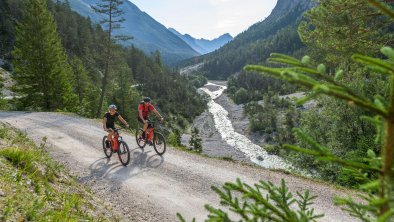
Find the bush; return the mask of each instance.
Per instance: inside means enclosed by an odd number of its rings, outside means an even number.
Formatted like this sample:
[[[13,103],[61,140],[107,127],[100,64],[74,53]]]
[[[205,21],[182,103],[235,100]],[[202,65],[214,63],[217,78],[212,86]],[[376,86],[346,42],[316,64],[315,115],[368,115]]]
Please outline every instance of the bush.
[[[200,136],[199,137],[199,132],[197,128],[194,128],[192,131],[192,136],[189,142],[189,144],[192,148],[195,151],[201,153],[202,151],[202,140]]]
[[[280,149],[280,146],[271,144],[267,144],[264,146],[264,150],[266,150],[268,154],[273,155],[278,155],[280,151],[281,147]]]
[[[168,136],[168,143],[174,146],[181,146],[181,135],[179,130],[178,129],[174,129]]]
[[[242,88],[241,88],[239,89],[238,89],[234,96],[234,102],[238,104],[242,104],[247,102],[248,100],[248,93],[246,89]]]

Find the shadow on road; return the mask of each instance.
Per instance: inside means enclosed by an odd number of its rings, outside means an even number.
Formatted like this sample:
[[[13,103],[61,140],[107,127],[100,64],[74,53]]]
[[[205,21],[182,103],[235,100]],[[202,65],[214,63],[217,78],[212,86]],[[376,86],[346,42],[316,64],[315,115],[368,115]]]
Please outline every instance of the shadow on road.
[[[90,174],[84,177],[80,178],[80,182],[86,182],[93,179],[99,180],[102,179],[108,179],[112,181],[118,181],[117,186],[129,179],[143,172],[151,170],[160,167],[164,162],[164,157],[157,155],[154,151],[150,150],[146,151],[137,147],[138,148],[130,148],[130,162],[128,166],[123,166],[120,162],[116,153],[113,153],[112,157],[109,159],[105,157],[96,160],[89,166]]]

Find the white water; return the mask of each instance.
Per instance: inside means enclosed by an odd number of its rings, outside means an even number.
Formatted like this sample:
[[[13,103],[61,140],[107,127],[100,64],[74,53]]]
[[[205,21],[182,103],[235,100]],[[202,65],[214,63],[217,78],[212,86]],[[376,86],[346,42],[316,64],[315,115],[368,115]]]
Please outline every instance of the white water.
[[[213,115],[216,128],[220,134],[223,140],[227,142],[231,146],[239,150],[245,154],[253,162],[261,166],[266,168],[283,169],[290,169],[290,165],[287,164],[283,159],[279,157],[274,155],[270,155],[261,147],[257,145],[252,142],[245,136],[236,132],[228,116],[228,112],[220,105],[215,102],[214,99],[218,98],[223,92],[227,87],[211,83],[209,83],[205,86],[209,85],[219,87],[218,91],[211,91],[206,88],[200,88],[203,92],[207,93],[211,98],[208,104],[209,112]]]

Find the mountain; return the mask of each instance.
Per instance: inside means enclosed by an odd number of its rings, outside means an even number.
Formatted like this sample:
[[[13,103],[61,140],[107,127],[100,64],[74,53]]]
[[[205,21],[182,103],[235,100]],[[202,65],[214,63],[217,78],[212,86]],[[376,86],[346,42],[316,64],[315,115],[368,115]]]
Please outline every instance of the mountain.
[[[142,50],[149,55],[149,54],[158,50],[161,54],[165,63],[170,64],[174,64],[179,61],[196,56],[201,55],[194,50],[180,38],[167,29],[166,27],[155,20],[146,13],[142,11],[135,5],[129,1],[126,0],[120,8],[126,13],[122,16],[125,18],[125,22],[121,25],[122,29],[116,30],[117,34],[128,35],[133,37],[133,39],[123,44],[132,45]],[[72,9],[85,17],[89,17],[93,22],[97,23],[102,19],[101,15],[94,12],[90,6],[102,1],[100,0],[68,0]]]
[[[179,37],[183,40],[196,51],[201,54],[206,54],[216,50],[226,44],[232,40],[233,40],[233,37],[229,34],[228,33],[224,34],[217,38],[212,40],[202,39],[204,38],[198,39],[197,39],[193,37],[188,34],[183,35],[176,30],[172,28],[169,28],[170,31]]]
[[[181,67],[198,64],[203,64],[198,71],[202,73],[210,79],[226,79],[231,75],[240,72],[246,64],[264,63],[271,53],[275,52],[293,55],[306,47],[301,41],[297,32],[297,27],[301,19],[304,12],[312,7],[312,0],[278,0],[277,4],[271,13],[266,19],[251,26],[245,31],[237,36],[230,42],[214,52],[198,57],[182,62]]]

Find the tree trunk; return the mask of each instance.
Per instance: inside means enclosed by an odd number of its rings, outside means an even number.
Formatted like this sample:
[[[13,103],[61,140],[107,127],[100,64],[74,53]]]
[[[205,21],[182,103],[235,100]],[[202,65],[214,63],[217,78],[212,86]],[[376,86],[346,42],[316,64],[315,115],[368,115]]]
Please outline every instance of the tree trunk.
[[[387,122],[385,133],[385,144],[383,152],[383,156],[384,160],[382,168],[381,183],[380,197],[383,199],[386,199],[391,195],[393,183],[393,171],[392,171],[394,160],[394,118],[389,118]],[[381,206],[380,211],[380,215],[382,215],[388,211],[389,209],[389,203],[386,203]]]
[[[386,119],[385,131],[384,146],[382,152],[383,159],[383,163],[381,175],[381,181],[380,198],[385,199],[389,198],[393,191],[393,187],[394,177],[393,173],[394,157],[394,77],[391,77],[391,93],[390,110],[389,115]],[[380,207],[380,216],[387,212],[390,208],[389,203],[387,202]]]
[[[103,104],[104,98],[106,91],[107,81],[108,77],[109,65],[109,60],[107,60],[105,66],[105,70],[104,75],[102,81],[102,88],[99,103],[98,109],[96,114],[96,118],[99,118],[101,113],[101,109]]]
[[[107,48],[107,57],[105,65],[105,70],[102,82],[102,89],[100,97],[98,109],[96,114],[96,118],[99,118],[101,113],[101,110],[103,103],[105,95],[109,72],[109,64],[111,57],[111,43],[112,23],[112,6],[110,6],[109,15],[109,21],[108,23],[109,27],[108,31]],[[112,4],[111,1],[110,4]]]

